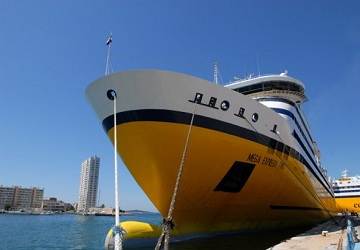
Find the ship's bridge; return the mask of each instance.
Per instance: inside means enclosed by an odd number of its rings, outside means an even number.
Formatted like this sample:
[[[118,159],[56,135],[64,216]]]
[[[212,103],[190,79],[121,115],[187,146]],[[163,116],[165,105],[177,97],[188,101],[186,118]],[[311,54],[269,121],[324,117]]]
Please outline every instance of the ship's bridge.
[[[282,98],[287,99],[298,104],[304,103],[307,99],[304,92],[305,88],[302,82],[296,79],[289,76],[285,73],[281,73],[280,75],[270,75],[260,76],[256,77],[237,80],[225,86],[243,94],[248,95],[254,98],[267,97],[269,96],[274,97],[278,97]]]

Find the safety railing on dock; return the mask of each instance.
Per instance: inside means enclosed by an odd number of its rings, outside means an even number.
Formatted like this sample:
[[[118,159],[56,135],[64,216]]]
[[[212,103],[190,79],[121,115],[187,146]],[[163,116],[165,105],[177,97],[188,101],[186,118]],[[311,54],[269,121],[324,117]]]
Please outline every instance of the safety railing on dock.
[[[350,218],[348,218],[347,221],[347,245],[346,250],[360,250],[360,237],[359,232],[355,229]]]

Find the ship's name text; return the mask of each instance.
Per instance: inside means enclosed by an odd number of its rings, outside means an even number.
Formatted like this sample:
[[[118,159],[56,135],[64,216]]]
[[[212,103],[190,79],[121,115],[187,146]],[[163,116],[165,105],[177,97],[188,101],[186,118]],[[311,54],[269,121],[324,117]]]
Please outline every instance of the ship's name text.
[[[247,158],[247,161],[270,167],[277,167],[278,165],[278,161],[272,158],[264,156],[260,156],[259,154],[254,153],[250,153]]]

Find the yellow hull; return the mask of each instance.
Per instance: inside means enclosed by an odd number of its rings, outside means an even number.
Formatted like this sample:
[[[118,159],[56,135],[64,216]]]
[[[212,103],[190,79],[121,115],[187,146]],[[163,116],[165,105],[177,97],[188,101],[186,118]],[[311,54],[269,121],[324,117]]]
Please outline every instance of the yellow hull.
[[[252,231],[265,229],[302,226],[316,223],[326,219],[336,212],[334,199],[319,188],[303,164],[290,156],[255,142],[214,130],[193,126],[182,178],[174,212],[174,221],[178,233],[209,232],[240,230]],[[163,216],[167,214],[189,125],[168,122],[146,121],[134,121],[117,125],[118,141],[118,151],[129,170],[146,194]],[[255,167],[240,192],[224,192],[215,190],[218,185],[236,161],[253,163]],[[108,130],[108,136],[112,141],[114,129]],[[261,161],[257,163],[257,157],[261,157]]]
[[[349,197],[339,198],[341,197],[335,198],[337,207],[339,212],[345,212],[356,213],[360,214],[360,196],[356,196],[358,197]]]

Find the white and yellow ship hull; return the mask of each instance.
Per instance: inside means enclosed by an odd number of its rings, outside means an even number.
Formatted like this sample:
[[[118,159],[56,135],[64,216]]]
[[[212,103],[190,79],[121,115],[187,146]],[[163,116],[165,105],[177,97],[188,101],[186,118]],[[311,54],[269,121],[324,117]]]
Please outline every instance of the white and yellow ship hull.
[[[129,71],[108,76],[94,82],[87,88],[87,97],[94,108],[109,138],[113,141],[113,133],[116,128],[118,139],[118,153],[135,179],[155,206],[163,216],[167,214],[192,114],[194,118],[182,177],[173,217],[177,233],[182,234],[201,232],[238,231],[253,231],[303,226],[319,223],[336,213],[336,207],[331,188],[323,176],[308,164],[305,157],[291,135],[291,131],[285,119],[273,111],[248,97],[234,91],[188,75],[161,71]],[[113,101],[108,98],[109,89],[117,92],[117,124],[114,129]],[[240,108],[244,111],[242,116],[239,112]],[[255,113],[258,119],[254,119]]]
[[[338,209],[339,212],[348,213],[355,213],[360,214],[360,196],[345,196],[341,197],[341,196],[335,198]]]

